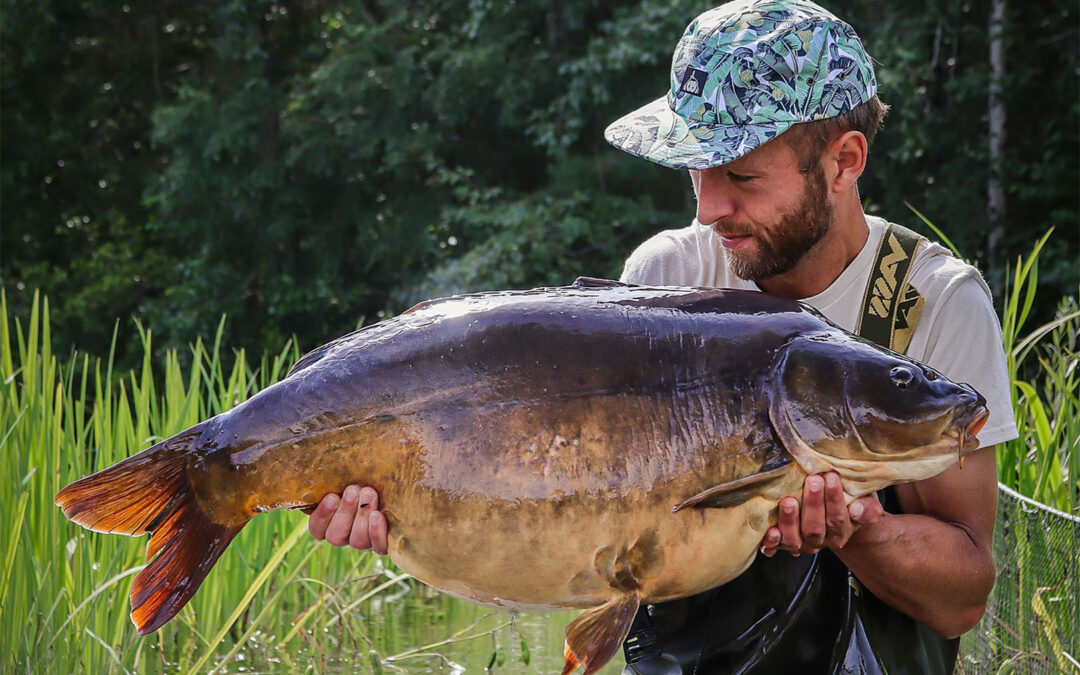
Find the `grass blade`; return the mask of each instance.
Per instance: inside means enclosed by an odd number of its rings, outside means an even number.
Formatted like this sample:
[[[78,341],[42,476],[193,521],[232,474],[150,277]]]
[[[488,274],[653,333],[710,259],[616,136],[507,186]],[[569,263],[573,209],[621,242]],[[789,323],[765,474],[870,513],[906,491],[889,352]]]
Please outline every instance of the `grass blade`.
[[[306,521],[299,522],[282,544],[274,553],[255,579],[248,588],[240,602],[236,605],[232,613],[210,640],[210,645],[196,662],[188,671],[189,675],[202,672],[203,668],[213,655],[215,647],[222,642],[223,638],[247,607],[257,592],[281,563],[286,555],[307,532],[307,525]]]

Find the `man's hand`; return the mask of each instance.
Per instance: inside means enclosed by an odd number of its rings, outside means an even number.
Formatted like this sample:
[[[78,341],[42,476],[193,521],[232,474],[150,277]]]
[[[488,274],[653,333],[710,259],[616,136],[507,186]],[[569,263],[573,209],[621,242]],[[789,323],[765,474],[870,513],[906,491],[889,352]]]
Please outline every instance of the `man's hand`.
[[[373,488],[351,485],[346,487],[341,496],[331,493],[326,495],[309,518],[308,531],[317,540],[325,540],[336,547],[348,545],[360,550],[371,550],[384,556],[388,551],[387,522],[383,513],[379,510],[378,494]]]
[[[805,479],[801,507],[799,500],[793,497],[786,497],[780,501],[778,523],[767,531],[762,543],[761,553],[770,558],[779,550],[787,551],[795,556],[805,553],[811,554],[819,552],[823,548],[838,550],[844,546],[858,528],[878,522],[884,510],[874,495],[859,498],[847,506],[839,475],[834,472],[823,474],[809,476]]]

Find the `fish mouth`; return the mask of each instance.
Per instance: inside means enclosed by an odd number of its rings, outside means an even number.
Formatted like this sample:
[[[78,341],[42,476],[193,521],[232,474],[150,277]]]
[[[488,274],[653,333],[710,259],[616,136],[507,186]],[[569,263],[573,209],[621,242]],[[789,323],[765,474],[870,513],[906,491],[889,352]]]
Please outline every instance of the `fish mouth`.
[[[980,446],[977,435],[985,425],[989,416],[989,410],[983,405],[978,405],[971,411],[960,418],[957,424],[959,430],[958,439],[958,458],[960,467],[962,470],[965,456],[977,450]]]

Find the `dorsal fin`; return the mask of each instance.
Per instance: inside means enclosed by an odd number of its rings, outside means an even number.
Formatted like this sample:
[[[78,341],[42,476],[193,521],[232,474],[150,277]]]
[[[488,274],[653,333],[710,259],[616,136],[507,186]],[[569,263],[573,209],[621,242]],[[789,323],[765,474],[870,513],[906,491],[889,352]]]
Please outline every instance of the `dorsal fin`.
[[[630,287],[630,284],[612,280],[581,276],[573,282],[572,286],[578,288],[592,288],[615,287]]]
[[[451,296],[451,298],[437,298],[420,301],[409,308],[402,312],[403,315],[415,312],[436,304],[444,302],[445,300],[453,298],[455,296]]]

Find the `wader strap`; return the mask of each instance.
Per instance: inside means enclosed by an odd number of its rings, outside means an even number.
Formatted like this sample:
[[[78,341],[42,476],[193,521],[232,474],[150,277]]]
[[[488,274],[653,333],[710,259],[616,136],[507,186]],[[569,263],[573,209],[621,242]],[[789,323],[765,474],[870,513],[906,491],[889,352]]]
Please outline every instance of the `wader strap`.
[[[848,570],[847,606],[843,625],[833,658],[832,675],[848,671],[842,667],[849,663],[860,663],[862,673],[882,674],[889,671],[885,664],[902,663],[913,654],[922,653],[921,667],[943,673],[952,673],[960,641],[942,638],[917,622],[868,594],[852,572]],[[925,238],[901,226],[889,223],[878,248],[864,295],[857,334],[901,354],[906,353],[925,300],[908,280],[915,253]],[[892,486],[876,493],[888,513],[900,513],[898,500]]]
[[[890,223],[884,233],[878,248],[864,295],[858,326],[855,332],[862,337],[900,353],[905,353],[909,344],[925,300],[908,281],[912,261],[919,245],[926,238],[901,226]]]

